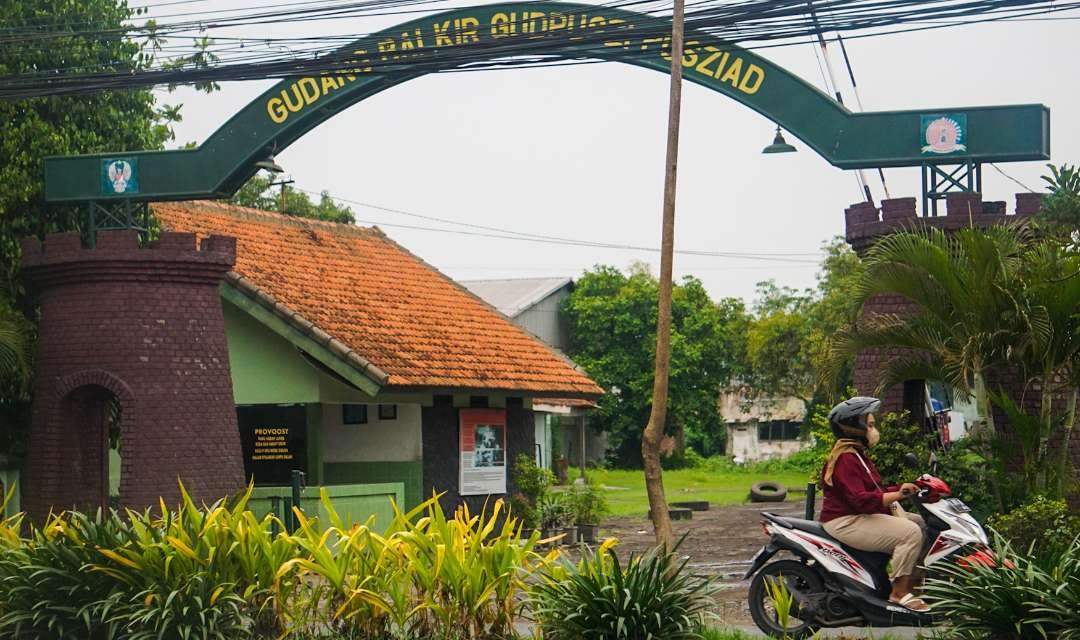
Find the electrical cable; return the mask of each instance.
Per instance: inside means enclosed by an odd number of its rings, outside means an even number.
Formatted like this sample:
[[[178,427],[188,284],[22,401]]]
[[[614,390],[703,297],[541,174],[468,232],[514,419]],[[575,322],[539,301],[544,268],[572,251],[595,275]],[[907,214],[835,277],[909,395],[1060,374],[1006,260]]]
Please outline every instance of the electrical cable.
[[[825,30],[852,31],[901,24],[930,17],[949,18],[946,22],[895,31],[919,30],[1007,19],[1075,9],[1080,3],[1060,3],[1056,6],[1032,0],[942,0],[918,2],[895,0],[838,0],[833,5],[833,15],[815,25],[794,8],[803,3],[787,0],[734,3],[730,0],[702,0],[688,17],[688,26],[712,35],[739,33],[741,39],[757,42],[798,37]],[[43,69],[30,73],[0,76],[0,98],[7,99],[143,87],[157,85],[288,77],[313,72],[344,71],[348,63],[342,51],[322,49],[301,52],[312,60],[286,59],[279,54],[267,56],[245,53],[245,62],[196,68],[120,69],[89,74],[74,74],[55,69]],[[604,50],[604,40],[611,40],[611,33],[585,36],[582,43],[547,37],[529,42],[514,41],[489,47],[471,47],[469,51],[456,51],[440,60],[407,63],[391,60],[379,66],[378,73],[414,75],[434,71],[455,71],[463,67],[488,64],[492,69],[518,65],[551,64],[546,58],[571,57],[575,64]],[[441,0],[389,0],[385,2],[369,1],[349,4],[250,14],[228,24],[287,22],[355,16],[355,10],[380,5],[407,6]],[[664,17],[644,15],[639,24],[641,32],[663,34],[667,28]],[[836,4],[851,8],[846,14],[837,15]],[[500,52],[515,60],[493,62]],[[848,37],[868,37],[882,33],[855,33]],[[446,68],[448,56],[459,68]],[[73,33],[63,33],[56,37],[72,37]],[[205,29],[205,23],[196,20],[196,25]],[[642,3],[620,2],[611,6]],[[191,28],[190,23],[176,28]]]
[[[392,208],[334,196],[327,196],[338,202],[431,221],[457,225],[478,231],[467,231],[455,229],[445,229],[357,219],[357,222],[418,230],[437,231],[494,238],[528,240],[544,243],[586,247],[654,252],[659,252],[660,248],[626,244],[584,240],[573,238],[523,232],[502,228],[463,222],[450,219],[415,213],[396,208]],[[817,264],[814,260],[799,259],[793,256],[805,256],[818,255],[818,252],[777,252],[773,253],[708,251],[700,250],[675,250],[679,254],[695,256],[783,262],[802,264]],[[311,195],[324,195],[319,192],[293,187],[293,189]]]
[[[1024,189],[1030,193],[1035,193],[1035,190],[1029,187],[1025,184],[1016,178],[1010,175],[993,163],[988,163],[992,168],[1006,178],[1010,180]]]

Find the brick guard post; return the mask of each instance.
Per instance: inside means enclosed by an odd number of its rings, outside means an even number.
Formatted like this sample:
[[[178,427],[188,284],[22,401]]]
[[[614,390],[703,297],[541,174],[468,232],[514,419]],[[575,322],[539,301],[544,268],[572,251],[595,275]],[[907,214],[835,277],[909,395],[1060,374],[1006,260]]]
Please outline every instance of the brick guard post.
[[[31,439],[23,504],[30,517],[40,521],[51,509],[94,509],[108,502],[108,430],[110,406],[120,405],[122,468],[120,502],[136,508],[157,505],[159,496],[175,504],[180,478],[197,500],[213,501],[241,489],[245,483],[231,381],[225,330],[218,286],[235,261],[235,238],[211,235],[197,247],[194,233],[165,233],[148,248],[140,248],[136,230],[99,231],[96,248],[84,249],[77,233],[52,234],[42,243],[36,238],[23,239],[22,249],[24,269],[41,307]]]

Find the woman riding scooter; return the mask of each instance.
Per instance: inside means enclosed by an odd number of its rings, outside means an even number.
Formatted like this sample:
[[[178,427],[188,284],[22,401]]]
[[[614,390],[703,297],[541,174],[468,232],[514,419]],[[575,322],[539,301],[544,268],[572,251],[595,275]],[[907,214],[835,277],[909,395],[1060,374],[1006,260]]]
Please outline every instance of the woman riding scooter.
[[[926,611],[929,607],[911,592],[914,573],[923,543],[925,525],[918,515],[906,513],[899,503],[904,497],[918,492],[918,487],[911,483],[883,488],[881,476],[866,454],[867,449],[876,445],[880,438],[873,415],[881,406],[879,399],[868,397],[854,397],[835,406],[829,413],[830,426],[837,439],[823,470],[824,499],[819,521],[827,532],[842,543],[856,549],[891,554],[891,570],[892,590],[889,600],[914,611]]]

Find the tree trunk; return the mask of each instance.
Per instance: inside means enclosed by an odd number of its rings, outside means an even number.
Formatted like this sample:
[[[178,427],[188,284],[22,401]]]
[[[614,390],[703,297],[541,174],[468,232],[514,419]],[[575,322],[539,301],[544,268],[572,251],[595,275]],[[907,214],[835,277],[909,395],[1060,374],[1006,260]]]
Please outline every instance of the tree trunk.
[[[1063,427],[1063,435],[1058,458],[1056,465],[1057,471],[1057,496],[1064,496],[1070,479],[1066,477],[1069,473],[1069,447],[1071,439],[1071,433],[1074,427],[1077,413],[1078,389],[1074,386],[1070,395],[1069,407],[1066,421]]]
[[[993,441],[997,435],[993,415],[993,408],[981,369],[976,365],[973,376],[973,389],[977,409],[980,415],[984,417],[984,424],[977,430],[973,432],[972,437],[978,437],[981,444],[981,453],[986,460],[993,459]],[[999,511],[1003,511],[1005,507],[1004,497],[997,473],[991,473],[990,478],[991,490],[998,506]]]
[[[997,435],[993,415],[993,406],[990,400],[984,377],[980,369],[976,368],[973,375],[974,381],[973,385],[977,408],[979,412],[984,418],[985,426],[985,436],[992,438]]]
[[[1049,441],[1052,434],[1053,412],[1053,390],[1051,384],[1053,373],[1043,373],[1042,380],[1042,386],[1040,392],[1040,431],[1038,435],[1037,450],[1035,461],[1035,468],[1032,474],[1035,480],[1034,492],[1047,491],[1051,489],[1051,477],[1054,471],[1049,462]],[[1037,479],[1041,470],[1042,478],[1041,482]]]
[[[642,453],[646,487],[657,546],[673,547],[674,539],[663,483],[660,450],[667,413],[670,352],[673,246],[677,166],[681,101],[683,42],[684,0],[675,0],[673,14],[669,116],[665,173],[657,332],[652,405],[649,421],[644,431],[642,442]]]

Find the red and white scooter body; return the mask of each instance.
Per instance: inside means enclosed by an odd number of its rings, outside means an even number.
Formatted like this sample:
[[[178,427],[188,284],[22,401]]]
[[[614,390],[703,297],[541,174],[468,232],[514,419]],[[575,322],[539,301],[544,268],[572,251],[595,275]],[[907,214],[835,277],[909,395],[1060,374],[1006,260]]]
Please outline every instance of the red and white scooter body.
[[[970,514],[970,509],[960,499],[948,497],[951,492],[946,483],[931,475],[924,475],[914,483],[921,488],[916,501],[925,518],[929,515],[947,525],[947,529],[940,532],[930,546],[922,564],[929,567],[961,551],[971,551],[966,557],[956,559],[960,563],[984,564],[994,566],[994,556],[989,552],[987,536],[982,526]],[[801,548],[827,571],[856,581],[871,589],[877,588],[873,575],[864,567],[835,540],[797,529],[788,529],[766,521],[763,525],[769,536],[778,536]]]

